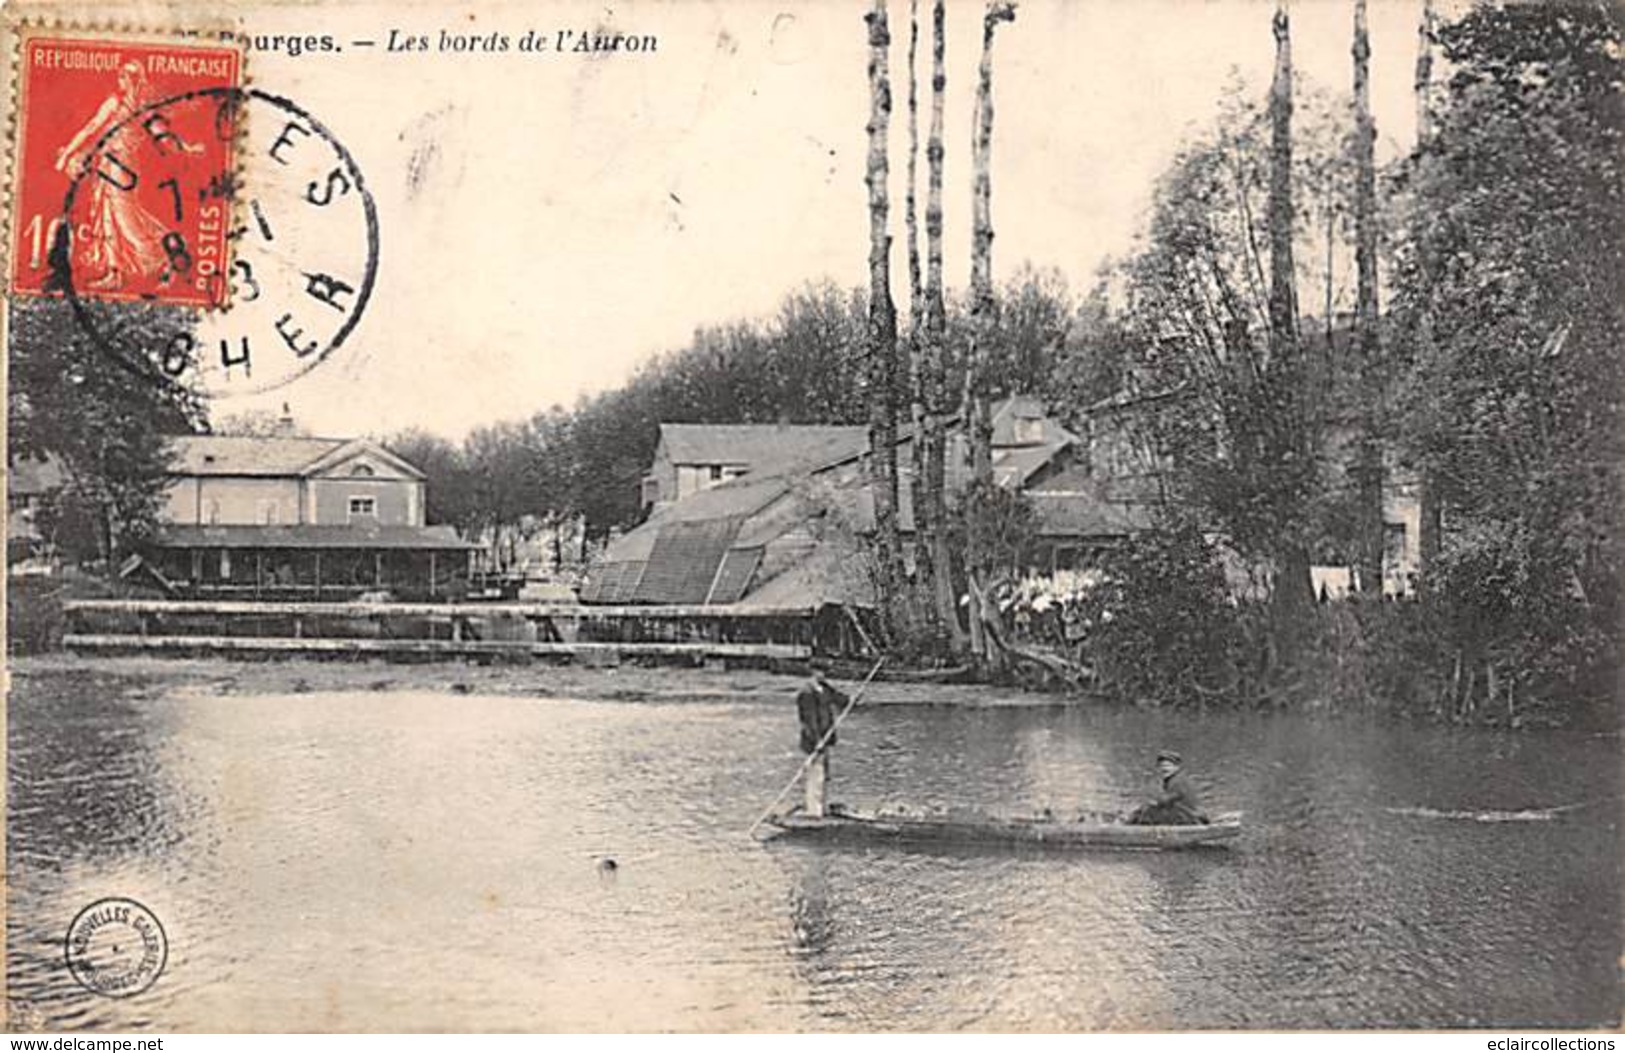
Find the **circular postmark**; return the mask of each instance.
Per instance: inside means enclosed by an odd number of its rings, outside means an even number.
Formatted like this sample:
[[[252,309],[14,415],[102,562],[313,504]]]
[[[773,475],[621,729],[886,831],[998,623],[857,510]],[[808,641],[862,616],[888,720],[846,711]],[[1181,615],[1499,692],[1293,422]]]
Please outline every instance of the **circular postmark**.
[[[135,900],[121,897],[100,899],[81,910],[69,926],[64,942],[66,962],[75,980],[94,993],[113,998],[131,997],[149,989],[162,973],[167,962],[168,940],[162,925],[150,910]]]
[[[376,278],[379,240],[376,207],[354,158],[321,121],[291,101],[256,88],[208,87],[135,108],[106,131],[80,164],[67,192],[51,255],[54,288],[68,299],[78,322],[99,347],[127,365],[214,397],[259,393],[285,385],[309,372],[339,348],[361,320]]]

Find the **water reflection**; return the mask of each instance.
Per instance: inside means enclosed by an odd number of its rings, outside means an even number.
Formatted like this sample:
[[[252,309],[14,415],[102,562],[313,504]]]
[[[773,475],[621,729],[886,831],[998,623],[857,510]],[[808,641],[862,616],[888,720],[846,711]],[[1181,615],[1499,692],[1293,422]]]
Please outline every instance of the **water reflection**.
[[[1281,718],[1053,709],[863,709],[842,728],[835,797],[854,806],[1033,812],[1129,808],[1151,791],[1154,750],[1181,748],[1216,810],[1246,810],[1249,830],[1234,850],[1161,854],[822,847],[751,841],[744,832],[799,762],[792,706],[752,702],[662,705],[371,693],[220,699],[200,691],[155,693],[91,677],[22,679],[10,700],[8,972],[13,1002],[56,1028],[642,1030],[1254,1028],[1610,1024],[1618,1015],[1617,743],[1610,739],[1427,731]],[[170,930],[170,970],[149,993],[122,1003],[96,998],[66,978],[59,941],[74,912],[102,894],[144,901]],[[1541,823],[1457,823],[1418,812],[1561,805],[1592,801]]]

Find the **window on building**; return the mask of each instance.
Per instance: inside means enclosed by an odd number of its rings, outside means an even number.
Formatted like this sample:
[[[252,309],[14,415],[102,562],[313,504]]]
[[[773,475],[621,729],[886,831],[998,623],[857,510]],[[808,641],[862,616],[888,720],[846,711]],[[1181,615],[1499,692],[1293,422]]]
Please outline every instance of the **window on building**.
[[[357,477],[373,477],[376,473],[372,467],[363,463],[358,463],[351,468],[350,475]]]
[[[218,500],[210,499],[205,502],[204,519],[207,524],[216,525],[220,522],[220,508]]]
[[[714,482],[723,480],[723,466],[719,465],[711,465],[709,468],[709,479]]]
[[[348,502],[348,510],[349,518],[353,520],[357,518],[376,518],[376,498],[369,496],[351,496]]]

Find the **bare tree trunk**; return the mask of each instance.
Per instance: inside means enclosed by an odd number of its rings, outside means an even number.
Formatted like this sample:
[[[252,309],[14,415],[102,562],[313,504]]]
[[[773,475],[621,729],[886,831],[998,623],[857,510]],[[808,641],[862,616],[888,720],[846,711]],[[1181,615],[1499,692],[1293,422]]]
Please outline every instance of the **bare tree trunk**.
[[[911,438],[910,502],[913,514],[913,554],[915,587],[911,594],[915,610],[911,619],[919,628],[929,626],[934,618],[934,592],[932,582],[931,536],[926,526],[929,518],[925,510],[927,457],[924,429],[927,401],[924,355],[924,303],[918,233],[918,203],[917,199],[919,142],[917,57],[919,37],[918,0],[910,0],[908,119],[908,150],[906,216],[907,258],[910,297],[908,343]]]
[[[1436,42],[1435,15],[1432,0],[1424,0],[1418,28],[1418,51],[1415,67],[1414,86],[1417,124],[1416,133],[1418,147],[1426,145],[1433,136],[1432,85],[1433,50]]]
[[[1295,278],[1292,254],[1293,206],[1291,183],[1292,147],[1292,68],[1289,20],[1283,3],[1275,13],[1273,26],[1277,47],[1275,71],[1269,98],[1269,113],[1272,133],[1271,166],[1267,205],[1270,247],[1269,321],[1272,365],[1293,356],[1296,329]]]
[[[1335,264],[1336,198],[1333,172],[1328,169],[1324,191],[1324,198],[1326,213],[1326,249],[1324,291],[1324,316],[1323,320],[1328,362],[1333,370],[1337,368],[1335,350]]]
[[[887,59],[890,38],[885,0],[875,0],[873,10],[866,16],[870,54],[868,73],[871,100],[866,177],[870,211],[869,396],[870,437],[876,529],[880,559],[880,608],[892,628],[903,577],[897,513],[898,491],[896,448],[897,388],[897,339],[896,312],[890,289],[888,217],[889,213],[887,140],[892,102]]]
[[[1292,66],[1289,19],[1282,1],[1274,14],[1273,31],[1277,46],[1275,71],[1269,98],[1271,133],[1271,166],[1267,204],[1270,246],[1269,335],[1268,393],[1272,403],[1275,455],[1281,459],[1309,457],[1303,409],[1303,375],[1298,333],[1294,266],[1292,252],[1294,213],[1292,190]],[[1292,522],[1277,524],[1282,534],[1277,546],[1276,575],[1272,596],[1277,618],[1278,641],[1283,652],[1290,655],[1303,610],[1312,602],[1307,551]],[[1298,470],[1283,462],[1280,470]]]
[[[1015,6],[1004,0],[991,0],[984,13],[982,46],[973,130],[973,237],[970,283],[971,346],[967,357],[962,416],[966,430],[971,464],[972,496],[978,491],[985,492],[993,485],[991,458],[991,426],[986,361],[994,328],[996,308],[991,277],[993,230],[991,218],[991,153],[994,110],[992,91],[992,49],[996,27],[1015,18]],[[997,659],[984,627],[984,590],[979,580],[990,544],[981,534],[983,526],[972,499],[965,502],[970,607],[969,616],[972,650],[979,661]]]
[[[943,286],[943,220],[945,61],[945,0],[934,0],[932,16],[932,112],[927,146],[928,190],[925,217],[927,245],[921,387],[925,411],[923,425],[925,463],[922,532],[928,534],[931,551],[931,580],[937,616],[954,652],[961,653],[968,642],[959,622],[953,581],[946,494],[946,442],[944,420],[947,399],[945,374],[946,316]]]
[[[1366,0],[1355,0],[1352,56],[1355,129],[1356,314],[1360,402],[1357,480],[1358,498],[1359,573],[1362,590],[1379,598],[1382,591],[1384,536],[1385,531],[1383,510],[1384,468],[1381,437],[1383,381],[1378,307],[1374,151],[1375,129],[1370,103],[1369,80],[1370,50]]]
[[[1435,27],[1432,0],[1424,0],[1418,31],[1418,48],[1414,83],[1417,123],[1417,153],[1422,153],[1429,147],[1434,133],[1432,98],[1432,73]],[[1426,571],[1436,558],[1440,549],[1441,509],[1437,481],[1425,470],[1421,478],[1419,542],[1419,552],[1425,589]],[[1425,303],[1416,328],[1417,336],[1416,359],[1421,362],[1429,354],[1432,340],[1432,319],[1430,310]]]

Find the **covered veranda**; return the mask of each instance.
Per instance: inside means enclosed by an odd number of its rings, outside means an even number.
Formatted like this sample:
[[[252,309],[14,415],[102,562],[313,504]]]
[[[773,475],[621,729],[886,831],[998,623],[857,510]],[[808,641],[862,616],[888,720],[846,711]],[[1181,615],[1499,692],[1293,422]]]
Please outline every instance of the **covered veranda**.
[[[156,537],[148,560],[152,568],[177,594],[224,599],[303,600],[344,600],[374,593],[401,599],[456,599],[465,594],[476,547],[445,527],[354,527],[304,526],[167,526]]]

